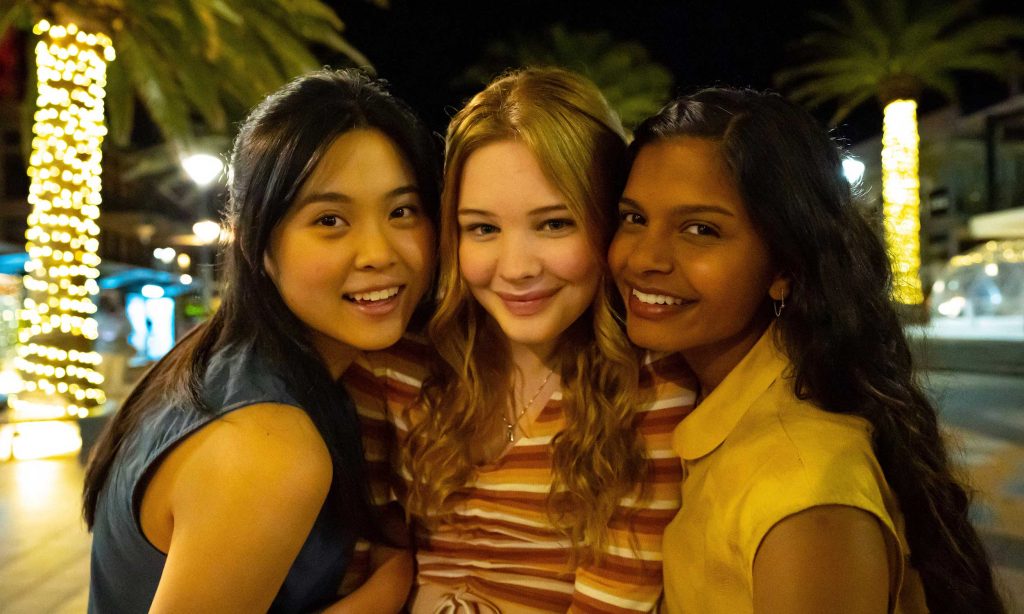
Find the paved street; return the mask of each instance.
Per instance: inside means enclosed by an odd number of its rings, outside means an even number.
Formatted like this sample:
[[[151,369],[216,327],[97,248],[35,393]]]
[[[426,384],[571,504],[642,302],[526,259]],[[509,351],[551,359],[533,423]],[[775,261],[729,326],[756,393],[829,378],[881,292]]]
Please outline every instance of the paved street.
[[[967,470],[971,484],[978,492],[973,510],[973,516],[989,548],[1003,583],[1004,591],[1013,602],[1010,612],[1024,612],[1024,377],[1020,377],[944,371],[935,371],[927,374],[925,381],[930,393],[939,403],[942,415]]]
[[[86,610],[89,538],[79,518],[82,470],[76,459],[0,463],[0,611],[4,614],[80,613]],[[975,519],[991,551],[1005,594],[1014,601],[1009,611],[1024,613],[1024,377],[937,371],[926,374],[926,386],[940,404],[943,417],[974,487],[979,491],[974,510]]]

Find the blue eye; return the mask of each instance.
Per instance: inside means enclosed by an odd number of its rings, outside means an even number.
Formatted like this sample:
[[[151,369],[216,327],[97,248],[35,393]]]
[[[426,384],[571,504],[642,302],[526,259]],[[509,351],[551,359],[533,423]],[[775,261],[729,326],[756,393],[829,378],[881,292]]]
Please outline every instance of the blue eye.
[[[464,232],[478,236],[485,236],[499,232],[499,228],[493,225],[484,223],[479,223],[473,224],[464,227]]]
[[[575,226],[575,221],[571,219],[561,218],[545,220],[541,225],[542,229],[554,231],[564,230]]]

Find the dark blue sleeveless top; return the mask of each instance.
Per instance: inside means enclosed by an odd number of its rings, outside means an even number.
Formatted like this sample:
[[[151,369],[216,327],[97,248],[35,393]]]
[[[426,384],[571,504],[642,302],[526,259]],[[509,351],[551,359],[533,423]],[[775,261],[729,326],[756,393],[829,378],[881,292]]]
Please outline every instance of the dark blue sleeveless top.
[[[173,404],[168,404],[150,412],[137,430],[126,439],[113,464],[98,499],[93,530],[89,607],[90,614],[128,614],[149,612],[167,557],[147,540],[141,528],[139,510],[147,481],[167,452],[197,430],[231,411],[259,403],[277,403],[301,407],[282,381],[250,347],[232,346],[218,352],[211,359],[205,379],[204,397],[212,413],[205,414]],[[333,506],[325,504],[289,572],[269,611],[274,612],[304,612],[322,608],[334,601],[351,556],[356,535]],[[337,409],[352,415],[351,424],[357,425],[354,406],[346,393],[344,406]],[[353,433],[342,434],[338,439],[360,445],[358,427],[354,426]],[[326,501],[331,502],[337,494],[333,485]]]

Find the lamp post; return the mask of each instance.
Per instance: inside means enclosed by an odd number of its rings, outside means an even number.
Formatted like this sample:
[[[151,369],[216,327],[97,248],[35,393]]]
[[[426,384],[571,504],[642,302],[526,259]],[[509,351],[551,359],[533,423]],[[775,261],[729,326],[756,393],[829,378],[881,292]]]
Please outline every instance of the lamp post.
[[[214,254],[212,246],[219,238],[221,229],[219,224],[211,219],[209,185],[220,176],[224,168],[223,163],[219,157],[203,153],[196,153],[182,159],[182,166],[201,193],[203,207],[200,220],[193,224],[192,229],[201,250],[201,259],[197,267],[201,275],[202,281],[203,305],[207,312],[211,311],[214,259]]]

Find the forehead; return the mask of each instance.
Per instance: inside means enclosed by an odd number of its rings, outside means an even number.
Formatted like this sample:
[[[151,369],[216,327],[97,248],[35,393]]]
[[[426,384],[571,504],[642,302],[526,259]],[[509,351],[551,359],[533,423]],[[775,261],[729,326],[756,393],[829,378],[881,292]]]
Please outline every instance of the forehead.
[[[483,209],[496,213],[524,212],[539,207],[565,203],[565,197],[546,177],[535,155],[525,144],[514,140],[503,140],[485,145],[470,154],[464,164],[459,182],[459,209]]]
[[[625,197],[645,207],[715,204],[731,209],[744,209],[738,188],[718,143],[708,139],[689,137],[677,137],[659,141],[643,146],[637,154],[631,169],[624,193]]]
[[[402,186],[416,183],[411,167],[403,154],[390,138],[377,129],[355,129],[340,135],[331,143],[304,184],[299,193],[300,198],[306,194],[328,190],[353,195],[362,193],[386,192]]]

